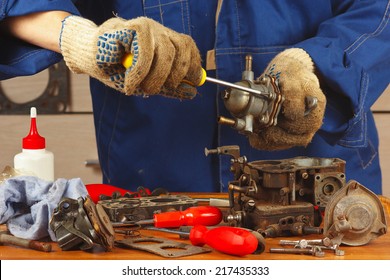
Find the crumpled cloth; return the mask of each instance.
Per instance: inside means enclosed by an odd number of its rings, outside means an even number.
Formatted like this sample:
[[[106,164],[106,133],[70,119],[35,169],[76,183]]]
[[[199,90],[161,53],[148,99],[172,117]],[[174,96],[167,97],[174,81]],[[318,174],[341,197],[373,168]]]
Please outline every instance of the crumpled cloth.
[[[49,223],[54,210],[58,205],[62,198],[68,197],[74,199],[81,197],[86,197],[88,193],[85,186],[80,178],[68,179],[58,179],[53,182],[46,181],[34,176],[18,176],[6,180],[0,184],[0,224],[7,223],[8,230],[15,236],[27,239],[36,240],[50,236],[51,240],[56,241],[55,233],[50,228]]]

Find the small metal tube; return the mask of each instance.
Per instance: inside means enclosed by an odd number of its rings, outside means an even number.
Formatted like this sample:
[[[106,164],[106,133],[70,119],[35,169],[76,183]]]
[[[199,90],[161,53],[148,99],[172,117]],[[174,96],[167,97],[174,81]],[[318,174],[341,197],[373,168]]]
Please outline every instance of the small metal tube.
[[[221,116],[218,117],[218,122],[219,124],[228,125],[234,127],[236,126],[236,121],[232,119]]]
[[[0,235],[0,244],[15,245],[20,247],[25,248],[31,249],[44,252],[50,252],[52,248],[51,244],[43,242],[21,238],[8,234],[2,233]]]

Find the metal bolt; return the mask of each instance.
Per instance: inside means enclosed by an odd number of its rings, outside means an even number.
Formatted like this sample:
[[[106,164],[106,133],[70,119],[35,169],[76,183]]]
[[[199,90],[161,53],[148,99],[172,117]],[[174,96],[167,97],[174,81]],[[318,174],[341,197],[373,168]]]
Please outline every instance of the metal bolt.
[[[301,240],[296,241],[288,240],[280,240],[279,243],[281,245],[290,245],[295,247],[296,248],[306,248],[308,244],[307,240],[303,239]]]
[[[293,254],[301,254],[312,255],[318,257],[324,257],[325,253],[317,246],[314,246],[310,248],[270,248],[270,253],[274,253]]]
[[[343,256],[345,255],[345,251],[340,249],[339,250],[339,245],[337,244],[335,244],[331,246],[317,246],[323,250],[329,250],[333,251],[335,255],[339,256]]]
[[[330,246],[320,245],[309,244],[306,242],[302,243],[302,242],[294,245],[296,249],[303,249],[312,248],[316,247],[322,250],[329,250],[333,251],[335,255],[340,256],[344,256],[345,254],[344,250],[339,249],[339,245],[337,244],[335,244]]]
[[[309,245],[314,246],[321,246],[328,247],[333,245],[333,244],[330,238],[326,237],[322,239],[316,239],[308,240],[304,239],[298,240],[280,240],[279,243],[281,245],[290,245],[294,246],[298,248],[307,248]]]

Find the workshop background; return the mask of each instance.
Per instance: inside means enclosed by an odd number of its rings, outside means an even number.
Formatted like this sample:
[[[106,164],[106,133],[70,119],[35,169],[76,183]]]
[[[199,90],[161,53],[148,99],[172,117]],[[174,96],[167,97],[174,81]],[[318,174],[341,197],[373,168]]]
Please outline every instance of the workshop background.
[[[99,167],[94,132],[92,107],[89,89],[88,75],[77,75],[70,73],[61,63],[33,76],[16,78],[0,82],[0,172],[7,166],[13,166],[13,157],[22,150],[22,138],[26,136],[29,131],[30,123],[30,118],[29,114],[31,105],[37,107],[38,114],[37,119],[38,130],[41,135],[46,138],[46,149],[54,153],[55,161],[55,178],[64,178],[68,179],[80,177],[85,184],[101,182],[101,172]],[[390,141],[390,85],[372,108],[380,137],[380,147],[379,151],[382,168],[383,184],[383,195],[390,198],[390,150],[387,146]]]

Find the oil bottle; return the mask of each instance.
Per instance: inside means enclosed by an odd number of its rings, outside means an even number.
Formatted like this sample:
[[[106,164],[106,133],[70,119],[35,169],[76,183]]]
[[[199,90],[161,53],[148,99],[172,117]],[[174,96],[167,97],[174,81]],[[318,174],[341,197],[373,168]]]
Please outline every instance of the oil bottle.
[[[38,177],[47,181],[54,181],[54,154],[46,149],[46,145],[45,138],[39,135],[37,127],[37,111],[35,107],[30,108],[30,130],[28,135],[22,139],[22,152],[14,156],[14,168],[23,175],[29,175]]]

